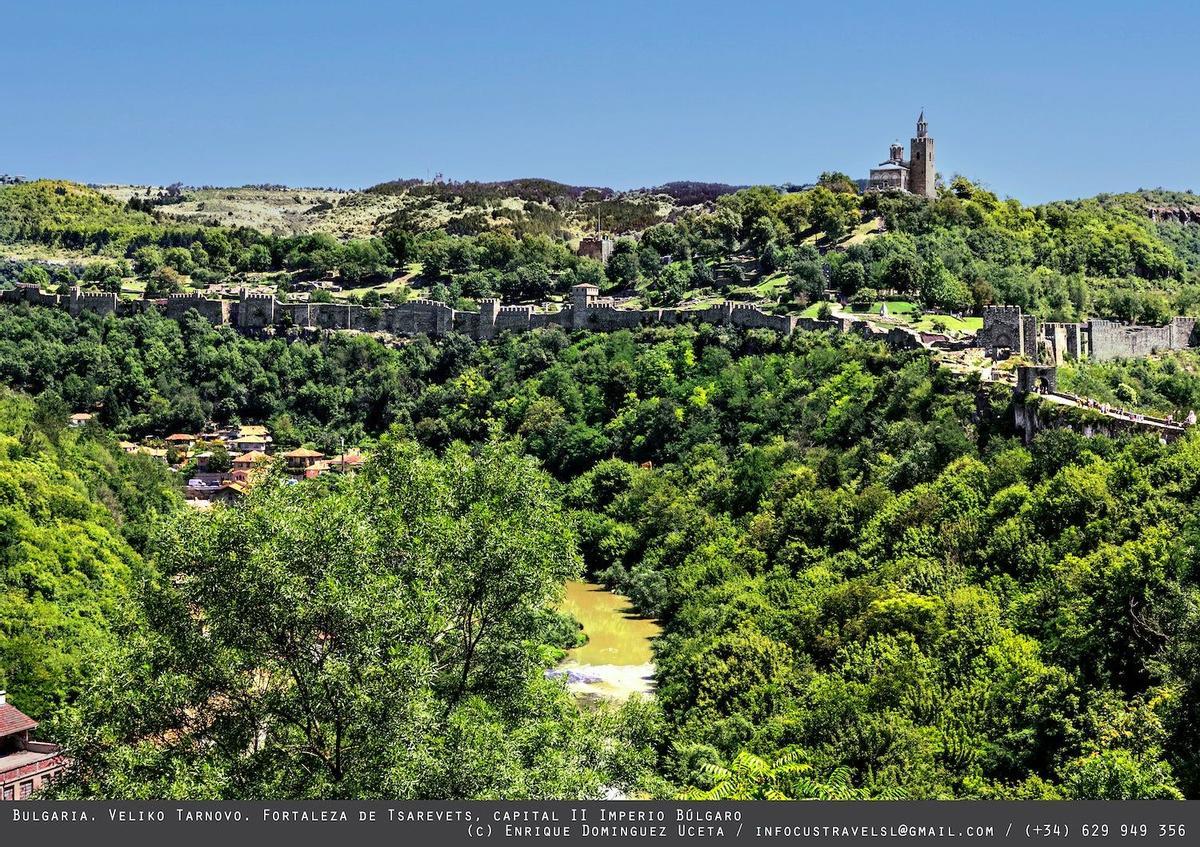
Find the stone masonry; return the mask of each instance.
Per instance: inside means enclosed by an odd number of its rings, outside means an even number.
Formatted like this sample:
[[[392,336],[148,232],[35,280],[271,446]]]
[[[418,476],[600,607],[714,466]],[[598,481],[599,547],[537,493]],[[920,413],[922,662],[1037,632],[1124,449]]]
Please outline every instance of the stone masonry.
[[[371,307],[348,303],[281,302],[272,295],[242,292],[237,301],[207,298],[197,294],[181,294],[155,300],[126,300],[114,294],[88,294],[75,287],[67,296],[43,292],[35,285],[21,284],[0,292],[0,302],[64,308],[74,316],[84,312],[129,316],[154,309],[176,320],[192,310],[215,325],[230,325],[246,332],[259,332],[271,328],[300,328],[381,332],[399,336],[427,335],[437,337],[457,332],[477,340],[489,340],[506,331],[526,331],[555,325],[569,330],[610,331],[656,325],[673,325],[691,322],[773,330],[789,336],[798,329],[806,331],[832,330],[857,333],[865,338],[880,341],[895,350],[923,348],[920,334],[897,326],[884,330],[863,321],[845,318],[824,320],[766,313],[753,304],[729,301],[706,309],[687,310],[675,308],[619,309],[611,298],[601,297],[596,286],[585,284],[573,286],[568,303],[557,311],[544,311],[530,305],[503,306],[498,299],[481,299],[479,312],[460,311],[436,300],[416,299],[394,305]]]
[[[1113,359],[1144,357],[1157,352],[1190,348],[1197,345],[1196,317],[1176,317],[1164,326],[1147,326],[1094,319],[1084,323],[1041,322],[1014,306],[990,306],[983,309],[984,326],[976,336],[975,344],[994,357],[1004,352],[1023,355],[1036,362],[1058,365],[1070,360],[1108,361]]]

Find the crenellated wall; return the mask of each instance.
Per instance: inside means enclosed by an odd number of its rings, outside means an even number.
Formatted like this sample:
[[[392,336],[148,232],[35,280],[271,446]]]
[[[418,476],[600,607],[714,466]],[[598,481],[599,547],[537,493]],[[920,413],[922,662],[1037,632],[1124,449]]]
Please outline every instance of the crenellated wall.
[[[163,310],[166,316],[176,319],[180,318],[190,309],[194,309],[211,323],[218,325],[232,322],[232,311],[235,304],[227,300],[207,298],[197,292],[188,294],[173,294],[168,296]]]
[[[194,293],[173,295],[160,300],[122,300],[115,294],[84,293],[76,286],[67,297],[40,291],[36,286],[22,285],[0,292],[0,301],[66,308],[75,316],[83,312],[130,315],[157,308],[166,316],[177,320],[192,309],[215,325],[229,324],[249,333],[274,327],[381,332],[405,336],[424,334],[438,337],[455,331],[478,340],[492,339],[502,332],[523,331],[546,327],[608,331],[691,322],[719,324],[748,329],[766,329],[790,335],[797,330],[853,332],[897,349],[914,349],[923,346],[918,333],[898,327],[884,330],[854,319],[825,320],[767,313],[752,304],[728,301],[699,311],[673,308],[619,309],[611,299],[598,297],[598,288],[584,284],[573,288],[568,304],[557,311],[541,311],[530,305],[504,306],[497,299],[481,299],[479,312],[458,311],[439,301],[416,299],[393,305],[370,307],[349,303],[280,302],[271,294],[242,292],[238,300],[208,298]]]
[[[983,309],[984,326],[976,336],[975,344],[993,354],[1002,349],[1023,354],[1034,361],[1060,365],[1069,360],[1085,360],[1104,361],[1121,358],[1134,358],[1148,356],[1161,351],[1186,349],[1197,345],[1196,317],[1176,317],[1163,326],[1147,326],[1096,319],[1083,323],[1040,322],[1034,316],[1024,315],[1018,306],[990,306]]]
[[[1176,317],[1169,323],[1160,327],[1129,325],[1111,321],[1093,320],[1088,323],[1090,337],[1091,357],[1096,361],[1147,356],[1157,352],[1184,349],[1193,345],[1196,318]]]

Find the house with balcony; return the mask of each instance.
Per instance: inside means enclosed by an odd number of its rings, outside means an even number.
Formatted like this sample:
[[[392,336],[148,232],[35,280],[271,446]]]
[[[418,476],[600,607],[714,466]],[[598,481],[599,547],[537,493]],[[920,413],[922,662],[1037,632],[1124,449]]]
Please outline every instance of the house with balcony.
[[[0,797],[4,800],[23,800],[28,799],[47,784],[65,768],[66,761],[57,745],[32,740],[31,733],[39,724],[7,702],[6,692],[0,691]]]

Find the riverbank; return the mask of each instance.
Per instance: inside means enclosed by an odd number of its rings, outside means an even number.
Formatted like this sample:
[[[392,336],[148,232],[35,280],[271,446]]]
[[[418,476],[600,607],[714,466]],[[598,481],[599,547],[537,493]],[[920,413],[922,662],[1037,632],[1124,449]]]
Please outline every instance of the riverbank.
[[[569,581],[566,585],[562,609],[579,621],[588,639],[587,643],[571,650],[556,670],[566,674],[568,690],[582,699],[624,700],[634,694],[651,695],[654,689],[653,639],[662,631],[657,622],[637,615],[628,598],[610,591],[602,585],[580,581]]]

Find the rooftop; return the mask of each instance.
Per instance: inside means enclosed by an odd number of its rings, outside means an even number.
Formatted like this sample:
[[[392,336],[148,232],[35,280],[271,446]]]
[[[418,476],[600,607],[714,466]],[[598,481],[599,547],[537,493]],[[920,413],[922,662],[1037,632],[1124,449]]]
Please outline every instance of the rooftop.
[[[361,464],[365,458],[362,454],[354,453],[347,454],[331,457],[329,460],[330,465],[339,464]]]
[[[0,738],[36,728],[37,722],[30,718],[15,707],[5,701],[0,701]]]
[[[234,457],[231,461],[235,464],[247,464],[266,460],[268,457],[264,452],[253,450]]]

